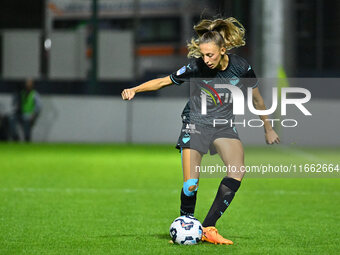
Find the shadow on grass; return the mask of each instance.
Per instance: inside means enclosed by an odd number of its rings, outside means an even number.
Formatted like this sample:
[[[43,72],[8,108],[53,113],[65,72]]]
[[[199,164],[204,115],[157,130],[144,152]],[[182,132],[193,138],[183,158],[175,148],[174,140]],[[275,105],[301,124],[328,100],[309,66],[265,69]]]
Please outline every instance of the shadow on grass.
[[[169,234],[163,233],[162,234],[158,234],[152,235],[155,237],[159,239],[168,240],[170,240],[171,239]]]
[[[231,235],[224,238],[230,239],[229,238],[232,240],[237,239],[251,239],[255,237],[245,236],[235,236]]]
[[[114,239],[119,238],[132,237],[136,237],[141,235],[133,234],[120,234],[119,236],[117,235],[106,235],[96,236],[99,238],[116,238]]]

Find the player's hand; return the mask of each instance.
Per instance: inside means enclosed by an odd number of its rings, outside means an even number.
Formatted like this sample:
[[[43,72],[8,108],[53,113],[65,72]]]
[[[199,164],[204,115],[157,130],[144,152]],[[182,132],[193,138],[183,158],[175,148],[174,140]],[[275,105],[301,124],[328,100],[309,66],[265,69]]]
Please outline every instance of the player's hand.
[[[267,131],[265,134],[266,143],[269,144],[276,144],[274,143],[279,144],[280,142],[280,140],[276,132],[272,129],[272,130]]]
[[[135,95],[135,91],[132,89],[124,89],[122,93],[121,93],[123,101],[124,100],[129,100],[133,99]]]

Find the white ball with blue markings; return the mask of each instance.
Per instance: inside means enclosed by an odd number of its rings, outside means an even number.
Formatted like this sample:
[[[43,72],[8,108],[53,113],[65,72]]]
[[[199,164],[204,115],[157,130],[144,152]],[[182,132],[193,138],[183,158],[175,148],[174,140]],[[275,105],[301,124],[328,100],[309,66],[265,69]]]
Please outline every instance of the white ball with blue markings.
[[[182,245],[193,245],[198,243],[201,241],[203,228],[202,227],[201,223],[195,218],[191,216],[181,216],[177,218],[176,218],[171,225],[169,230],[170,232],[170,236],[173,242]]]

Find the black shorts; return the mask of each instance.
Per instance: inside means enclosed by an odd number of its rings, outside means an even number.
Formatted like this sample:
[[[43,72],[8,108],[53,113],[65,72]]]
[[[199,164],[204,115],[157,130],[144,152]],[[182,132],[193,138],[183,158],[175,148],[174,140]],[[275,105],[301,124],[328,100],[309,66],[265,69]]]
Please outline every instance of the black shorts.
[[[209,149],[211,155],[217,154],[217,152],[213,143],[217,138],[227,138],[236,139],[240,140],[237,131],[235,127],[226,126],[220,127],[204,127],[193,124],[183,123],[183,125],[177,143],[176,148],[180,150],[184,148],[190,148],[198,151],[203,154],[207,154]]]

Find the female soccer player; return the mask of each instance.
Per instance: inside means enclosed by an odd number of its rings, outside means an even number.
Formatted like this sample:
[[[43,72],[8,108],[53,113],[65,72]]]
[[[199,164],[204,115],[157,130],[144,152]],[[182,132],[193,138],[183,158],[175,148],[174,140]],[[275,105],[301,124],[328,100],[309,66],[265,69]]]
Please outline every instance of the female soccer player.
[[[133,99],[136,93],[157,90],[172,84],[179,85],[190,80],[190,78],[201,78],[199,95],[192,96],[183,111],[182,116],[183,126],[176,147],[181,151],[184,182],[181,192],[181,204],[180,211],[181,215],[194,215],[199,178],[199,172],[195,171],[197,166],[200,166],[203,155],[207,153],[209,149],[211,154],[218,153],[226,166],[232,166],[233,171],[228,171],[227,176],[223,178],[218,188],[217,194],[207,215],[203,222],[203,233],[202,240],[217,244],[233,244],[233,242],[222,237],[215,227],[217,221],[230,204],[240,186],[244,173],[244,155],[243,148],[236,129],[234,125],[214,126],[212,123],[214,119],[227,119],[229,124],[234,119],[231,96],[224,90],[225,97],[223,103],[220,94],[215,91],[221,88],[213,87],[214,80],[218,79],[224,83],[231,84],[246,92],[247,88],[251,87],[253,103],[256,110],[265,110],[266,108],[258,88],[258,83],[254,72],[250,65],[242,58],[234,54],[228,54],[227,50],[245,45],[244,37],[245,33],[244,27],[235,18],[204,20],[194,27],[197,37],[192,39],[188,46],[190,60],[188,64],[172,74],[164,78],[154,79],[135,87],[123,90],[122,97],[125,101]],[[259,116],[264,123],[265,139],[268,144],[280,143],[279,137],[267,120],[267,116]],[[208,96],[206,114],[202,114],[202,95]]]

